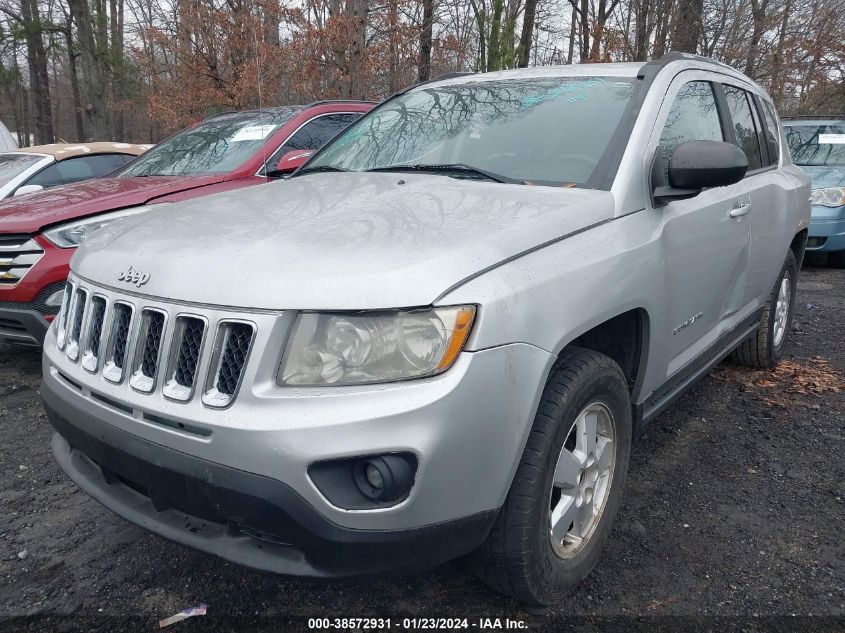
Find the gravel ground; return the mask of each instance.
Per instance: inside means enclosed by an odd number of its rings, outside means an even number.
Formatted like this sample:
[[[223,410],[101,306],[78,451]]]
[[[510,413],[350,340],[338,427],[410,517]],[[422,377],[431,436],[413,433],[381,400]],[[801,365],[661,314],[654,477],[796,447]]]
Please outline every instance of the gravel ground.
[[[677,630],[695,628],[714,630],[845,630],[845,576],[843,423],[845,404],[845,271],[813,267],[803,271],[799,285],[798,308],[783,367],[777,372],[756,372],[724,363],[653,423],[634,446],[625,499],[608,547],[591,577],[547,616],[528,615],[517,604],[485,588],[458,561],[419,575],[374,581],[301,582],[252,571],[170,543],[136,528],[98,505],[65,478],[49,453],[50,427],[38,402],[39,354],[34,350],[0,348],[0,629],[76,631],[157,630],[158,620],[200,603],[208,604],[208,615],[174,625],[173,630],[286,630],[307,628],[307,617],[391,617],[400,617],[469,616],[471,628],[480,628],[479,617],[515,619],[531,630],[562,628],[577,630]]]

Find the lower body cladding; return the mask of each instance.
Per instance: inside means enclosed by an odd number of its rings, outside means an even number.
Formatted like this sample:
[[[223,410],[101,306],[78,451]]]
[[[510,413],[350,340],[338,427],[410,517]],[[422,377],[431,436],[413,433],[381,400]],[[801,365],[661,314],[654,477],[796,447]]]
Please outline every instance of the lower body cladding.
[[[294,576],[333,577],[422,569],[464,555],[483,543],[506,496],[532,422],[537,400],[554,357],[534,346],[517,344],[462,354],[451,370],[435,378],[327,393],[280,399],[273,410],[275,425],[249,424],[250,415],[267,415],[267,409],[235,405],[219,413],[220,425],[206,424],[210,434],[192,437],[176,424],[162,424],[133,406],[114,407],[92,386],[63,371],[63,356],[47,337],[42,400],[56,432],[52,449],[61,467],[77,485],[113,512],[160,536],[251,567]],[[394,499],[378,501],[361,481],[392,487]],[[236,428],[226,424],[235,417],[240,420]]]

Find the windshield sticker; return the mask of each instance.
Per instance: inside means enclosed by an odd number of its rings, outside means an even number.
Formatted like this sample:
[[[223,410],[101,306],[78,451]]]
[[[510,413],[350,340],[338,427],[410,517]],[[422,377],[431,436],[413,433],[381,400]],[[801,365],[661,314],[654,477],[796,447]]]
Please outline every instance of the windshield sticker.
[[[574,103],[586,100],[588,96],[589,89],[599,84],[607,82],[601,79],[594,79],[583,81],[569,82],[559,87],[548,90],[542,94],[527,96],[522,99],[522,108],[529,108],[549,100],[565,96],[568,103]]]
[[[276,127],[272,125],[247,125],[236,132],[229,140],[229,142],[264,140]]]
[[[845,134],[829,134],[819,134],[818,141],[819,144],[845,144]]]

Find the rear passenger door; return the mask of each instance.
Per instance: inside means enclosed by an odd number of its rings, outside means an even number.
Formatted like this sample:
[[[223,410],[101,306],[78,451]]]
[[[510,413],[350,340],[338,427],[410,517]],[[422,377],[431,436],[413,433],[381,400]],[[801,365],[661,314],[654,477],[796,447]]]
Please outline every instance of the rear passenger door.
[[[789,244],[784,242],[784,237],[790,233],[787,216],[792,194],[786,187],[778,171],[780,159],[780,138],[775,112],[770,104],[765,104],[760,96],[751,87],[725,83],[722,87],[732,124],[733,142],[745,152],[749,162],[749,168],[744,181],[749,190],[751,198],[751,207],[748,215],[750,234],[748,276],[746,284],[746,299],[750,304],[762,305],[770,293],[781,268]]]
[[[662,216],[669,322],[664,338],[668,360],[667,377],[671,377],[732,331],[743,315],[746,299],[750,230],[747,215],[751,202],[750,188],[743,182],[731,186],[704,190],[693,198],[672,201],[654,210]],[[687,71],[675,78],[666,95],[655,125],[656,148],[652,184],[665,184],[671,152],[682,143],[693,140],[723,141],[731,138],[723,108],[719,107],[720,88],[711,74],[700,71]]]

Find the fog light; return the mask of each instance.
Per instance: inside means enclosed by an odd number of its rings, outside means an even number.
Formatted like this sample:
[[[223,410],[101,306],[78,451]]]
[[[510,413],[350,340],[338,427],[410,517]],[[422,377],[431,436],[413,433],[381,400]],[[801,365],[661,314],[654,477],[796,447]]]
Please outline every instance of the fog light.
[[[49,295],[45,301],[45,305],[53,307],[60,307],[62,303],[64,296],[65,289],[63,288],[56,291]]]
[[[414,480],[413,470],[409,462],[405,457],[398,455],[384,455],[359,460],[353,466],[353,477],[356,485],[361,494],[372,501],[383,502],[395,501],[406,496],[409,492]]]
[[[368,483],[374,488],[380,490],[384,488],[384,480],[383,476],[376,466],[370,463],[368,463],[365,468],[365,475]]]

